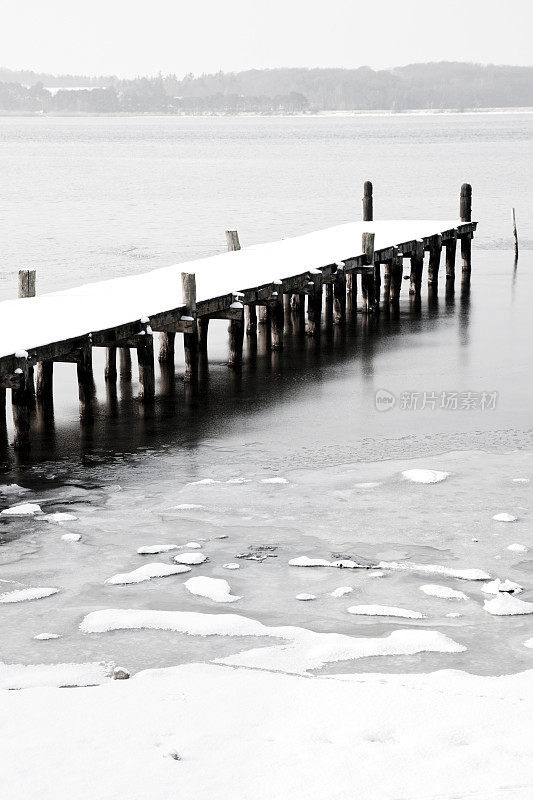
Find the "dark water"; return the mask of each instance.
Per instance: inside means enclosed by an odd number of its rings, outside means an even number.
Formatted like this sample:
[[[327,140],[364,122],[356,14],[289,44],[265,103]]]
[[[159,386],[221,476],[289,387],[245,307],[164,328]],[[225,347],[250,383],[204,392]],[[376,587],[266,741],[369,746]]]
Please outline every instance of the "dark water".
[[[362,660],[363,669],[423,670],[449,665],[487,673],[530,667],[533,653],[522,645],[533,633],[530,617],[493,618],[483,610],[481,590],[436,577],[395,574],[373,583],[360,576],[289,569],[286,561],[298,555],[358,554],[372,561],[399,556],[419,562],[481,568],[524,584],[523,599],[533,600],[530,557],[506,551],[513,541],[533,546],[529,485],[512,484],[514,477],[531,477],[532,297],[531,115],[436,116],[348,119],[84,120],[0,120],[2,183],[0,195],[3,236],[1,297],[13,296],[19,266],[38,268],[38,292],[154,267],[223,250],[223,230],[238,227],[243,244],[294,234],[359,217],[362,180],[374,179],[376,217],[450,217],[456,214],[459,183],[468,179],[474,186],[474,216],[480,220],[470,293],[447,295],[441,283],[437,299],[424,296],[419,307],[411,307],[404,283],[400,318],[350,316],[345,331],[326,331],[317,343],[286,327],[284,353],[268,353],[260,333],[257,350],[247,344],[242,372],[228,370],[225,323],[211,324],[209,365],[195,393],[183,384],[179,346],[175,375],[159,375],[154,412],[144,415],[138,406],[136,378],[111,392],[104,384],[102,353],[96,356],[97,403],[94,423],[80,427],[73,365],[56,366],[54,416],[35,411],[31,459],[17,463],[12,450],[10,426],[2,446],[3,484],[14,482],[31,490],[24,497],[52,510],[72,510],[80,520],[65,525],[1,518],[0,527],[1,578],[25,586],[57,586],[62,592],[48,599],[2,607],[2,660],[24,662],[115,658],[135,668],[224,655],[245,645],[145,631],[83,636],[76,629],[85,613],[107,607],[218,611],[225,608],[186,593],[182,576],[128,587],[102,586],[105,578],[143,564],[135,549],[143,544],[201,542],[211,561],[192,573],[226,578],[243,599],[229,609],[269,624],[290,624],[367,636],[418,625],[442,631],[468,646],[467,654]],[[397,605],[428,613],[425,621],[352,618],[345,609],[355,602]],[[421,583],[446,583],[473,596],[460,619],[445,618],[458,607],[418,592]],[[252,544],[278,544],[277,558],[261,564],[243,561],[237,573],[221,567]],[[446,469],[452,477],[435,487],[408,485],[398,475],[410,466]],[[523,244],[518,267],[513,264],[509,206],[516,205]],[[391,391],[398,401],[393,411],[379,412],[374,401],[377,390]],[[329,591],[350,582],[356,591],[345,600],[325,600]],[[499,527],[490,517],[503,510],[516,514],[519,522]],[[203,478],[224,481],[243,476],[251,483],[186,486]],[[177,503],[199,503],[207,510],[185,514],[169,511]],[[51,627],[64,638],[36,643],[31,637]],[[457,410],[439,408],[442,393],[459,395]],[[82,532],[82,544],[66,545],[59,537],[66,531]],[[402,395],[425,401],[426,408],[402,409]],[[311,604],[293,602],[299,591],[312,591],[320,598]],[[261,477],[286,476],[289,485],[261,485]],[[494,407],[482,408],[482,394],[495,395]],[[378,482],[374,490],[358,490],[357,482]],[[20,498],[5,496],[3,507]],[[169,555],[149,559],[170,562]]]

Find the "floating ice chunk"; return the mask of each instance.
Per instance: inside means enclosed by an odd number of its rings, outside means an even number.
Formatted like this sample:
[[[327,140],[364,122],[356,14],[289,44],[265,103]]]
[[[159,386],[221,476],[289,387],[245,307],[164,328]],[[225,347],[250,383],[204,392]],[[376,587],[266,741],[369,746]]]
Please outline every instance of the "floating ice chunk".
[[[354,591],[353,587],[347,586],[341,586],[331,592],[330,595],[331,596],[336,598],[341,597]]]
[[[433,596],[444,599],[457,599],[468,600],[469,598],[465,593],[458,591],[446,586],[433,584],[427,584],[419,587],[419,589],[427,595]]]
[[[40,587],[15,590],[0,594],[0,603],[16,603],[31,600],[35,600],[45,598],[53,595],[59,592],[59,588]]]
[[[201,549],[202,545],[196,542],[188,542],[185,546],[192,549]]]
[[[368,565],[363,565],[351,559],[338,559],[340,560],[335,560],[329,563],[330,567],[342,568],[351,569],[369,569]]]
[[[43,632],[43,633],[35,635],[33,638],[35,640],[41,641],[61,638],[59,634]]]
[[[503,522],[513,522],[517,520],[517,517],[505,512],[504,513],[500,513],[493,516],[492,519],[496,521]]]
[[[512,479],[513,482],[518,483],[526,484],[530,482],[530,479],[528,478],[516,478]]]
[[[280,477],[273,477],[271,478],[265,478],[261,479],[261,483],[268,484],[288,484],[289,482],[286,478]]]
[[[226,481],[227,484],[241,484],[251,482],[251,479],[246,478],[242,477],[235,477],[237,478],[233,478]]]
[[[172,507],[173,510],[186,510],[201,509],[206,507],[204,506],[199,504],[187,503],[183,503]]]
[[[211,485],[219,483],[221,483],[221,481],[210,478],[205,478],[192,482],[188,483],[187,486],[206,485]]]
[[[507,547],[508,550],[514,552],[526,552],[528,551],[528,547],[522,544],[517,543],[513,543]]]
[[[400,618],[420,619],[425,617],[421,612],[395,607],[379,605],[356,605],[350,607],[347,609],[348,613],[356,615],[371,616],[402,617]]]
[[[368,577],[377,578],[379,578],[384,577],[385,573],[381,570],[370,570],[368,573]]]
[[[355,483],[355,488],[365,489],[369,489],[374,488],[380,485],[380,483],[378,482],[364,482],[360,483]]]
[[[33,688],[46,686],[57,687],[98,685],[108,680],[109,665],[97,662],[84,663],[44,664],[33,665],[11,664],[0,662],[0,688],[5,690]]]
[[[533,649],[533,638],[529,639],[523,644],[527,647]]]
[[[128,573],[117,574],[105,580],[105,584],[118,585],[137,584],[154,578],[165,577],[190,571],[190,567],[176,565],[176,566],[157,562],[144,565]]]
[[[174,544],[163,544],[161,545],[140,546],[137,550],[138,555],[147,555],[158,554],[168,552],[179,548]]]
[[[201,553],[188,553],[184,552],[179,554],[175,556],[173,560],[178,564],[193,565],[197,565],[203,563],[207,560],[207,556]]]
[[[310,558],[306,556],[303,556],[292,559],[288,562],[290,566],[305,567],[330,567],[330,562],[324,559],[316,558]]]
[[[509,580],[501,581],[498,577],[496,579],[482,586],[481,589],[484,593],[491,594],[506,593],[517,594],[523,591],[523,587],[519,584]]]
[[[82,539],[81,534],[75,533],[66,533],[61,536],[61,540],[63,541],[70,542],[78,542]]]
[[[450,612],[445,615],[448,618],[458,618],[462,616],[459,612]]]
[[[21,494],[30,491],[28,488],[22,487],[14,483],[0,486],[0,493],[7,495],[17,494]]]
[[[78,520],[78,517],[73,514],[65,512],[54,512],[56,513],[47,514],[40,518],[48,522],[61,524],[65,522],[74,521]]]
[[[484,609],[493,615],[501,616],[533,614],[533,603],[524,601],[506,592],[499,593],[494,599],[484,601]]]
[[[450,568],[439,565],[431,565],[419,564],[411,562],[388,562],[382,561],[376,566],[380,569],[387,570],[405,570],[433,574],[443,575],[464,580],[474,581],[485,580],[490,580],[491,576],[483,570],[477,569],[458,569]]]
[[[301,593],[297,595],[294,598],[300,601],[308,601],[316,599],[316,595],[312,594],[305,593]]]
[[[223,568],[230,570],[236,570],[240,568],[240,564],[233,562],[229,562],[231,563],[222,564]]]
[[[22,516],[33,515],[41,513],[41,508],[38,504],[30,503],[26,503],[15,506],[2,510],[1,514],[7,516]]]
[[[202,576],[198,576],[193,578],[188,579],[184,584],[188,591],[195,595],[207,598],[219,603],[224,602],[228,603],[240,600],[243,596],[232,595],[230,585],[223,579],[218,579]]]
[[[402,476],[408,480],[416,483],[431,484],[440,482],[446,479],[450,473],[442,471],[422,469],[410,469],[412,470],[403,471]]]

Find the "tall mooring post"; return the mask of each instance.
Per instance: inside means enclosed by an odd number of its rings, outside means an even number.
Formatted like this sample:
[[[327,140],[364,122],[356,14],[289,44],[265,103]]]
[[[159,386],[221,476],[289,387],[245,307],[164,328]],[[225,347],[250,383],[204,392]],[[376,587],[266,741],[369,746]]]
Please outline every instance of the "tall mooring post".
[[[462,284],[469,284],[471,272],[471,248],[472,234],[468,233],[461,235],[462,278]],[[462,222],[471,222],[472,204],[472,188],[470,184],[464,183],[461,188],[460,199],[460,217]]]
[[[247,335],[254,335],[257,330],[257,318],[255,305],[246,305],[244,311],[247,320],[234,319],[230,320],[229,327],[230,346],[229,363],[232,366],[239,366],[242,362],[242,355],[245,324]],[[239,238],[238,231],[234,230],[226,230],[226,237],[228,252],[240,251],[241,247]]]
[[[184,380],[188,382],[196,382],[198,377],[198,335],[197,326],[193,325],[190,333],[184,333],[184,345],[185,365]],[[181,272],[183,302],[186,308],[186,312],[190,320],[196,321],[196,282],[194,273]]]
[[[18,295],[19,299],[24,298],[33,298],[36,294],[36,270],[19,270],[18,275]],[[33,366],[28,366],[27,371],[27,395],[31,403],[35,394],[34,375]]]
[[[363,313],[374,313],[376,304],[375,283],[373,268],[374,264],[374,252],[375,234],[372,232],[364,232],[362,235],[362,249],[365,256],[365,262],[368,267],[372,267],[372,271],[363,272],[361,277],[362,291],[362,309]]]

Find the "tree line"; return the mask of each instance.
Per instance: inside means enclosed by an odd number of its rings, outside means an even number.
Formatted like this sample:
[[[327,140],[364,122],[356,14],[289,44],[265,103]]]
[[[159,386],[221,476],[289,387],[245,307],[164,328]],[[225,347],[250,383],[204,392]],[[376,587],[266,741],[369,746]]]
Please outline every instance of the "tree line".
[[[114,77],[54,76],[30,72],[15,72],[0,68],[0,111],[15,113],[151,113],[174,114],[234,114],[243,113],[288,114],[315,112],[326,110],[362,110],[457,109],[493,107],[533,107],[533,67],[518,67],[443,62],[426,64],[415,64],[389,70],[374,70],[368,67],[353,69],[274,69],[200,75],[141,77],[129,80]]]

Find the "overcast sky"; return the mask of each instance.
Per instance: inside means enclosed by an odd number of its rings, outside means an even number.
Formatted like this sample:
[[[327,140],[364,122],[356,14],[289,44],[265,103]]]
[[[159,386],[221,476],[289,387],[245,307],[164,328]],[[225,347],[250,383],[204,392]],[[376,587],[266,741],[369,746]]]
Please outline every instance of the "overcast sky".
[[[531,41],[533,21],[533,0],[340,0],[85,0],[0,0],[0,66],[58,73],[114,74],[125,77],[140,74],[228,71],[279,66],[337,66],[351,68],[363,65],[382,68],[414,62],[452,60],[529,65],[533,63]]]

